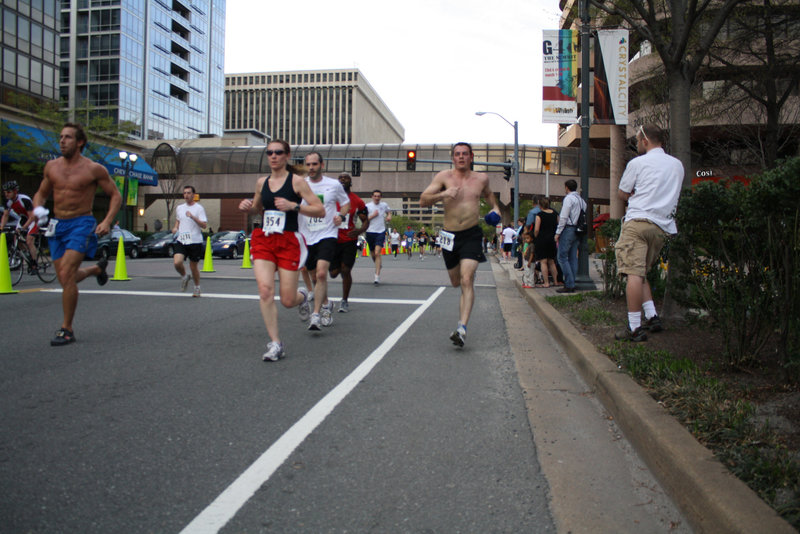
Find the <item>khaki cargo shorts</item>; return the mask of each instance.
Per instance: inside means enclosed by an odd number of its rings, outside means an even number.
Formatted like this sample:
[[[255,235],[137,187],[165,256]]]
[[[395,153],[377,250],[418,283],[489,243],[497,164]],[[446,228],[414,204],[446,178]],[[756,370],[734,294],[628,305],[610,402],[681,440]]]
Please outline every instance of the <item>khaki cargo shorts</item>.
[[[646,219],[635,219],[623,223],[619,239],[615,246],[618,273],[644,277],[657,260],[668,234],[657,225]]]

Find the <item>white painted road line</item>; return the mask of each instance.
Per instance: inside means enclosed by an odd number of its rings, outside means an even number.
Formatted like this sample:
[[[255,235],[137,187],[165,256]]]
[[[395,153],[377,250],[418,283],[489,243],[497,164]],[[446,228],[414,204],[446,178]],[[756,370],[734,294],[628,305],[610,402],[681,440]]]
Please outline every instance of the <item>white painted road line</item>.
[[[168,292],[146,291],[126,291],[104,290],[81,290],[79,294],[117,295],[140,296],[173,297],[192,297],[191,292]],[[396,304],[419,305],[424,304],[427,300],[413,299],[379,299],[357,298],[350,298],[348,302],[359,303],[384,304]],[[258,295],[227,294],[215,293],[203,293],[200,299],[227,299],[250,300],[258,300]],[[44,289],[38,292],[51,293],[61,293],[63,289]],[[329,300],[336,302],[341,299],[332,297]],[[274,298],[278,302],[281,298],[277,294]]]
[[[313,407],[272,445],[243,473],[188,525],[182,530],[181,534],[217,533],[246,503],[285,461],[290,455],[306,438],[334,409],[372,370],[432,304],[446,288],[440,287],[387,337],[362,363]]]

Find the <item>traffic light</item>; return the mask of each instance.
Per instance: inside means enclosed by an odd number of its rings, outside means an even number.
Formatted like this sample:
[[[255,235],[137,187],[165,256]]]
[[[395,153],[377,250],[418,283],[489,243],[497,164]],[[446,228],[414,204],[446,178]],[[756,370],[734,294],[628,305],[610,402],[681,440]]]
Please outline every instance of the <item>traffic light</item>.
[[[542,164],[545,169],[549,170],[552,160],[552,151],[549,149],[544,149],[542,153]]]
[[[407,150],[407,164],[406,169],[409,171],[414,171],[416,168],[416,155],[417,155],[415,150]]]
[[[512,171],[512,167],[513,163],[512,160],[506,160],[509,165],[509,166],[504,167],[504,180],[509,181],[511,177]]]
[[[351,176],[356,177],[360,176],[361,172],[361,160],[359,159],[352,159],[351,164]]]

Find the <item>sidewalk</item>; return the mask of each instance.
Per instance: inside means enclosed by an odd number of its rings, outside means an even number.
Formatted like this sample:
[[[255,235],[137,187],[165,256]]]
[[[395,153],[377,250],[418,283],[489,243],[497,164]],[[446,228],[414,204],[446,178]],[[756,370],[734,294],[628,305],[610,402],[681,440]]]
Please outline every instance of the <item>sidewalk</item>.
[[[546,301],[547,296],[556,295],[556,288],[522,289],[522,271],[515,270],[512,262],[499,262],[501,266],[556,340],[560,343],[588,386],[594,390],[607,411],[612,415],[630,442],[697,532],[741,533],[767,532],[772,533],[791,533],[796,531],[741,481],[733,475],[675,419],[671,416],[630,377],[619,370],[609,358],[601,353]],[[599,259],[590,258],[589,273],[598,290],[602,290],[602,280],[598,269]],[[491,255],[490,261],[498,262],[498,258]]]

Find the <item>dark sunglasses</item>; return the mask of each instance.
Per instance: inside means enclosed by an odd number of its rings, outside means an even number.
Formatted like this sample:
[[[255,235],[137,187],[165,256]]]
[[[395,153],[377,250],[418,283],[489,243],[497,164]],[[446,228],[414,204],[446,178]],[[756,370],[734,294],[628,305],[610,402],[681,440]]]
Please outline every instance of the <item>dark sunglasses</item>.
[[[278,156],[284,155],[287,152],[283,150],[266,150],[265,152],[267,156],[277,155]]]

